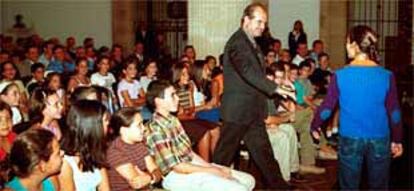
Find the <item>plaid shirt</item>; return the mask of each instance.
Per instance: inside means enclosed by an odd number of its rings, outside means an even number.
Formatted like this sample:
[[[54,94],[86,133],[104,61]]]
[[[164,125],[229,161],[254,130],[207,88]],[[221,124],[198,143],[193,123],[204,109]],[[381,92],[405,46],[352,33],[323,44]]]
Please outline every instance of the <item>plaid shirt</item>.
[[[147,145],[149,149],[150,154],[155,157],[155,161],[164,175],[168,174],[174,166],[184,162],[190,162],[192,159],[192,152],[191,143],[181,124],[176,116],[170,115],[166,117],[159,114],[155,113],[151,121],[149,121],[148,127],[148,131],[146,137],[147,141]]]

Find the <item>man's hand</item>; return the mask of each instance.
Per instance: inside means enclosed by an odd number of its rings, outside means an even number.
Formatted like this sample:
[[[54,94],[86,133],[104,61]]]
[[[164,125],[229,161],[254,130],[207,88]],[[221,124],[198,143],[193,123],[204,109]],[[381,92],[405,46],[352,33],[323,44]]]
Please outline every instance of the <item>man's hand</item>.
[[[396,143],[392,142],[391,145],[391,149],[392,157],[395,158],[400,157],[403,153],[403,147],[401,143]]]

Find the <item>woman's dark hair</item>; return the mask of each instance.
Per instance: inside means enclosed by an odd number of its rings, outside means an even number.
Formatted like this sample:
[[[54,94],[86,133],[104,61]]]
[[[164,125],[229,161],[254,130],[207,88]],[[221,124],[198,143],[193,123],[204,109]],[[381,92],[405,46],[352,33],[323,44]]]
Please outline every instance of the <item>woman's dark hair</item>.
[[[96,65],[99,65],[102,61],[106,59],[106,60],[110,61],[112,59],[110,57],[106,55],[103,55],[99,57],[98,58],[96,62]]]
[[[12,146],[8,160],[9,161],[11,170],[14,175],[24,178],[29,176],[33,171],[34,167],[41,161],[48,161],[50,157],[53,152],[52,142],[54,138],[54,134],[48,130],[40,129],[31,129],[24,132],[17,137]]]
[[[208,55],[205,57],[205,61],[208,62],[210,60],[212,60],[216,61],[216,58],[215,57],[211,55]]]
[[[319,61],[324,57],[328,58],[327,59],[331,58],[329,56],[329,54],[322,52],[324,53],[319,54],[318,57],[318,61]]]
[[[290,63],[289,66],[290,70],[299,70],[299,68],[296,64]]]
[[[128,66],[133,64],[134,66],[135,64],[137,71],[138,69],[138,60],[135,58],[131,56],[124,60],[123,64],[122,62],[122,71],[125,70],[127,70]],[[125,77],[123,73],[122,72],[122,77]]]
[[[42,121],[44,117],[43,115],[43,111],[46,107],[47,103],[47,100],[48,96],[55,94],[56,94],[56,91],[52,90],[42,87],[37,87],[33,92],[30,98],[29,117],[31,121],[41,122]]]
[[[51,72],[47,74],[45,79],[44,86],[45,84],[45,88],[50,88],[48,87],[54,76],[59,76],[57,77],[61,78],[61,74],[60,74],[56,72]]]
[[[214,67],[211,74],[211,78],[213,79],[217,76],[221,74],[223,74],[223,70],[219,67],[215,67],[215,69]]]
[[[80,158],[79,165],[82,171],[91,171],[95,168],[100,168],[107,167],[105,154],[106,150],[106,139],[103,124],[103,119],[106,109],[99,101],[81,100],[74,103],[70,108],[66,118],[67,132],[63,134],[61,142],[62,148],[68,155],[77,156]]]
[[[3,74],[4,70],[4,67],[8,64],[10,64],[14,69],[16,73],[13,79],[20,79],[20,73],[17,67],[13,62],[9,61],[6,61],[0,64],[0,79],[3,80],[4,78]]]
[[[40,69],[38,68],[45,69],[45,66],[41,63],[34,63],[31,67],[31,73],[32,73],[36,72],[36,70]]]
[[[180,79],[184,69],[186,68],[189,69],[185,64],[186,63],[180,62],[176,64],[175,64],[173,68],[172,69],[172,83],[174,84],[178,84],[178,83]],[[188,71],[189,73],[190,75],[190,71]]]
[[[301,32],[299,33],[304,33],[304,29],[303,24],[301,20],[296,20],[294,23],[294,28],[297,24],[301,24],[299,25],[301,26],[299,30]]]
[[[184,52],[188,49],[192,49],[195,53],[195,49],[193,45],[186,45],[184,48]]]
[[[367,55],[369,59],[377,63],[379,63],[380,59],[380,57],[378,53],[378,38],[376,33],[370,27],[362,25],[358,25],[358,26],[353,27],[349,32],[347,37],[349,38],[349,42],[351,43],[355,41],[361,51]]]
[[[133,122],[134,117],[135,115],[140,113],[140,110],[136,108],[130,107],[124,107],[126,108],[122,108],[114,113],[111,117],[110,126],[111,130],[111,139],[114,139],[120,135],[120,131],[121,127],[129,127]]]
[[[192,74],[190,74],[193,78],[195,83],[198,88],[202,88],[204,83],[205,79],[203,79],[203,73],[204,67],[206,63],[204,60],[196,60],[193,65],[190,72]]]
[[[70,103],[74,103],[81,100],[86,100],[88,96],[89,95],[93,93],[96,93],[94,94],[98,95],[98,91],[93,87],[89,86],[81,86],[76,88],[75,88],[71,95],[70,96]]]
[[[155,98],[164,98],[164,95],[165,91],[167,88],[172,86],[172,85],[169,81],[165,80],[155,80],[151,82],[148,87],[146,97],[147,106],[153,111],[154,111],[156,107],[155,102]]]
[[[55,52],[59,49],[65,50],[63,49],[65,48],[61,45],[55,45],[53,49],[53,53],[55,54]]]
[[[312,61],[314,61],[310,59],[306,59],[300,63],[299,66],[299,70],[304,69],[302,68],[307,67],[311,68],[312,67],[311,62]]]
[[[88,66],[88,60],[85,58],[80,58],[75,61],[75,66],[79,66],[81,62],[86,62]]]

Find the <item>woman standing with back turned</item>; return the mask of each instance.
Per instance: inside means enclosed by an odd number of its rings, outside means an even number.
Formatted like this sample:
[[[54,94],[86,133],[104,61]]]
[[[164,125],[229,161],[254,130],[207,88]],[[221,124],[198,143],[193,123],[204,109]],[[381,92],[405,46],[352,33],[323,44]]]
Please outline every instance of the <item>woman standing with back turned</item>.
[[[312,134],[314,138],[319,139],[320,127],[324,121],[330,117],[337,102],[339,102],[340,111],[339,146],[339,181],[341,189],[358,189],[361,177],[363,160],[368,166],[368,184],[371,189],[387,189],[389,177],[389,169],[391,157],[395,158],[401,156],[403,152],[402,143],[401,111],[398,103],[396,85],[394,75],[389,71],[378,65],[379,57],[377,50],[378,38],[372,29],[366,26],[357,26],[352,28],[347,37],[346,47],[348,56],[351,60],[349,65],[342,69],[335,72],[331,79],[326,98],[318,109],[311,126]]]

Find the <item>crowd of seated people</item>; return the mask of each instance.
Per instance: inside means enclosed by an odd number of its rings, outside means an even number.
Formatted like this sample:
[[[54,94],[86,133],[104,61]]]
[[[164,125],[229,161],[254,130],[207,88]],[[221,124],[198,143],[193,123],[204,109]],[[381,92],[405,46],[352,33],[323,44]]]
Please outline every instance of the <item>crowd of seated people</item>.
[[[210,55],[202,59],[196,58],[196,49],[190,45],[186,46],[179,60],[149,57],[142,42],[137,42],[132,53],[128,56],[122,46],[115,44],[110,48],[106,47],[96,48],[93,38],[88,37],[78,47],[74,37],[68,37],[63,44],[56,38],[43,40],[37,36],[15,42],[2,35],[0,57],[0,153],[3,187],[14,189],[25,188],[54,188],[50,190],[122,190],[145,189],[156,185],[175,190],[194,188],[209,190],[253,190],[254,180],[250,175],[210,163],[215,147],[220,135],[220,101],[223,91],[223,75],[221,59]],[[275,157],[279,161],[284,180],[300,179],[297,174],[311,173],[320,174],[326,170],[316,166],[315,158],[336,159],[336,152],[325,138],[320,143],[315,144],[309,133],[310,124],[316,107],[325,94],[331,72],[329,68],[329,55],[323,51],[323,41],[314,41],[312,50],[308,51],[306,42],[300,40],[296,45],[296,55],[291,55],[290,49],[283,49],[280,39],[272,39],[265,53],[268,78],[292,93],[268,100],[268,117],[265,121]],[[30,159],[27,167],[17,159],[18,154]],[[158,134],[161,127],[172,129]],[[202,187],[206,181],[215,187]],[[40,135],[45,140],[37,140]],[[42,146],[46,149],[38,151]]]

